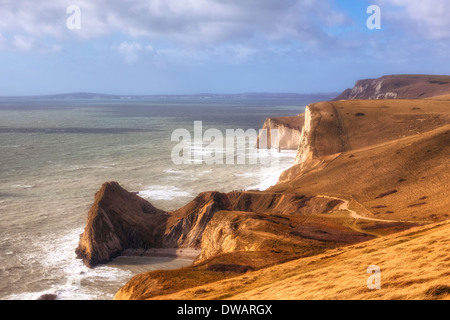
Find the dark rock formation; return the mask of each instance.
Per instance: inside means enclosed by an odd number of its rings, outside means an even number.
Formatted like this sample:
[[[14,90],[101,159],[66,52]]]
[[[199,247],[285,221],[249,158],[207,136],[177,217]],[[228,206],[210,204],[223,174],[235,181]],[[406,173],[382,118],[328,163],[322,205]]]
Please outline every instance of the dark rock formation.
[[[37,300],[55,300],[57,299],[57,295],[56,294],[48,293],[46,294],[44,294],[40,296]]]
[[[147,201],[139,197],[134,193],[126,191],[116,182],[106,182],[96,194],[94,203],[89,212],[85,229],[83,233],[80,237],[78,248],[76,250],[77,257],[82,259],[87,266],[92,267],[96,265],[108,262],[119,255],[124,250],[130,248],[141,248],[160,247],[163,234],[169,217],[167,213],[154,207]]]

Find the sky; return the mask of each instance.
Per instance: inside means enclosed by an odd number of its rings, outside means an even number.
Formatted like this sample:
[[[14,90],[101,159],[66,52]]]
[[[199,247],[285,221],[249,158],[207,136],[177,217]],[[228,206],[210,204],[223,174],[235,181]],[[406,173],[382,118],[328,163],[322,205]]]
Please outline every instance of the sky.
[[[313,93],[338,92],[353,86],[358,79],[376,78],[390,74],[450,74],[449,52],[450,46],[450,1],[444,0],[161,0],[0,0],[0,96],[51,94],[75,92],[91,92],[122,95],[269,92]],[[378,6],[380,14],[378,20],[368,8],[373,5]],[[379,28],[367,27],[372,26],[377,22]]]

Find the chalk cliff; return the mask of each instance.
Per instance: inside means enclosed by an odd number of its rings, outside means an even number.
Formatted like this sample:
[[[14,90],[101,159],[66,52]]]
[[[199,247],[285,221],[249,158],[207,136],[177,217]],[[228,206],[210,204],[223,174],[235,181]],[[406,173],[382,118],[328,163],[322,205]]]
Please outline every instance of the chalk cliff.
[[[308,105],[305,112],[305,123],[303,127],[295,163],[305,168],[313,166],[323,161],[326,156],[338,155],[343,152],[362,148],[426,132],[450,122],[447,103],[443,100],[426,99],[416,100],[401,100],[384,103],[377,100],[357,100],[321,102]]]
[[[295,164],[301,164],[305,166],[309,164],[314,160],[320,157],[346,151],[349,147],[348,141],[340,114],[336,108],[332,103],[322,102],[307,106],[305,112],[305,123],[302,130],[296,158]]]
[[[297,150],[304,121],[304,114],[292,117],[287,117],[267,118],[259,135],[258,136],[258,147],[261,148],[285,150]]]
[[[424,98],[442,95],[450,93],[450,76],[424,75],[389,75],[376,79],[371,79],[359,80],[352,89],[347,89],[333,100],[373,99],[415,99]]]

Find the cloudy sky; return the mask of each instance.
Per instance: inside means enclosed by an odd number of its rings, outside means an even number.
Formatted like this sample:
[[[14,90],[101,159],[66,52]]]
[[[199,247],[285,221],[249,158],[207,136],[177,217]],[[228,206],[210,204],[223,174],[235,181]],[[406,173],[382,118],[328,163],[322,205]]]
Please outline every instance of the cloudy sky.
[[[204,93],[279,92],[314,93],[319,92],[336,92],[352,86],[356,80],[400,73],[450,74],[449,52],[450,46],[450,0],[188,0],[0,0],[0,95],[50,94],[72,92],[97,92],[113,94],[181,94]],[[378,5],[381,11],[381,29],[369,29],[366,22],[371,15],[366,9],[371,5]],[[71,9],[79,7],[79,14]]]

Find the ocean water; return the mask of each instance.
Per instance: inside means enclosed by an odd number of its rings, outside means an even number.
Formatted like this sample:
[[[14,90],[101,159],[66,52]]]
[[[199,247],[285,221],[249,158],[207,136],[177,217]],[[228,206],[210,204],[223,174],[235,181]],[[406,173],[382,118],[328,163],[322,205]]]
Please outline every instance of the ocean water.
[[[280,172],[293,164],[296,151],[263,150],[247,157],[258,157],[257,163],[208,164],[201,161],[176,165],[171,154],[178,142],[172,141],[171,136],[175,129],[184,129],[193,133],[195,121],[202,121],[202,130],[213,128],[225,133],[227,129],[260,129],[267,117],[296,115],[302,112],[307,104],[331,97],[325,96],[303,98],[287,96],[274,98],[184,97],[158,97],[142,99],[60,99],[0,98],[0,279],[0,299],[36,299],[46,293],[56,294],[58,299],[76,300],[81,299],[111,299],[116,291],[134,275],[149,270],[177,268],[191,264],[188,259],[121,257],[106,265],[91,269],[86,268],[74,253],[95,193],[105,181],[116,181],[129,191],[135,191],[161,209],[172,210],[181,207],[202,191],[226,191],[246,189],[264,189],[277,182]],[[203,148],[192,146],[193,154],[206,152]]]

